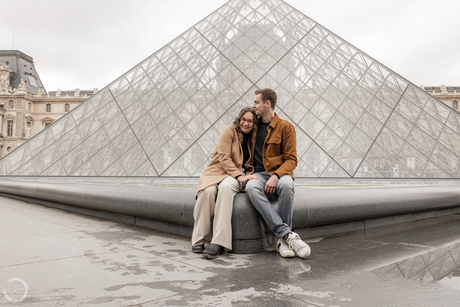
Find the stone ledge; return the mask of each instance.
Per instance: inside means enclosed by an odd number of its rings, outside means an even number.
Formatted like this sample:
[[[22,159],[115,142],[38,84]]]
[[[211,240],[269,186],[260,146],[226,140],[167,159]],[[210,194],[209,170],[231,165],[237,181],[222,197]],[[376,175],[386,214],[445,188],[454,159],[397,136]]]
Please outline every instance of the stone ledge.
[[[295,204],[293,218],[293,227],[303,238],[369,228],[389,224],[460,212],[460,187],[452,185],[448,186],[419,186],[381,187],[347,187],[316,189],[296,186]],[[13,181],[0,180],[0,193],[6,196],[21,198],[29,201],[62,209],[179,235],[190,237],[193,226],[193,213],[195,188],[190,187],[158,186],[144,186],[109,184],[62,183]],[[240,193],[235,196],[232,220],[233,230],[233,252],[238,253],[255,253],[263,251],[268,241],[274,242],[274,239],[267,229],[245,193]],[[270,197],[271,202],[276,206],[276,197]]]

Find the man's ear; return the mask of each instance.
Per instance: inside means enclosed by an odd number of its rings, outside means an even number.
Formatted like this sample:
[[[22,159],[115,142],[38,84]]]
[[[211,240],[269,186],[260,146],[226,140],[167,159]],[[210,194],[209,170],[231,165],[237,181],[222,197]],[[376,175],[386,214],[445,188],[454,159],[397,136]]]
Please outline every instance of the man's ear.
[[[271,108],[271,101],[269,100],[268,99],[265,103],[267,108]]]

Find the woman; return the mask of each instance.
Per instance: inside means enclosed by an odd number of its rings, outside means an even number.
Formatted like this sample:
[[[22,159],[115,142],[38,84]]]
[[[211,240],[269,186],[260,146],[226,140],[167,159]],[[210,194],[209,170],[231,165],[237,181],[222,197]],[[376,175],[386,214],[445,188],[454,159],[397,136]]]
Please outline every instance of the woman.
[[[195,222],[192,237],[192,252],[202,253],[204,257],[211,259],[216,258],[225,249],[232,250],[232,234],[231,221],[234,196],[243,189],[245,184],[249,180],[258,178],[252,175],[253,171],[250,146],[256,135],[256,115],[252,108],[247,107],[242,109],[232,125],[226,127],[220,136],[211,163],[207,166],[199,180],[196,196],[197,200],[194,211],[194,218]],[[211,232],[211,219],[214,215],[213,232],[211,244],[204,250],[205,239]]]

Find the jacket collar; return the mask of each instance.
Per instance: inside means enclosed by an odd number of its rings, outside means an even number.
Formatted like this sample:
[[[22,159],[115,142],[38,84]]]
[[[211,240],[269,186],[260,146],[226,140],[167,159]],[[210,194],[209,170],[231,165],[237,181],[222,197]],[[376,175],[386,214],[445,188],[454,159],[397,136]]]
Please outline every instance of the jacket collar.
[[[269,127],[273,128],[271,129],[275,128],[275,127],[280,120],[281,120],[277,114],[275,112],[275,115],[271,122],[270,121]]]

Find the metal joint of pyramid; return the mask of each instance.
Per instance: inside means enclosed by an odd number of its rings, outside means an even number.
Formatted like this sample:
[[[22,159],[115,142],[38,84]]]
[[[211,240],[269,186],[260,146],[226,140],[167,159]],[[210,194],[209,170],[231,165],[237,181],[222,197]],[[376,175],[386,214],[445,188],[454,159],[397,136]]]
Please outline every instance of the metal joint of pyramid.
[[[297,135],[298,166],[295,171],[295,177],[388,178],[459,178],[460,114],[281,0],[231,0],[46,129],[0,160],[0,176],[109,176],[198,177],[208,163],[222,128],[231,123],[242,107],[251,106],[256,88],[273,88],[278,94],[277,114],[294,125]]]

